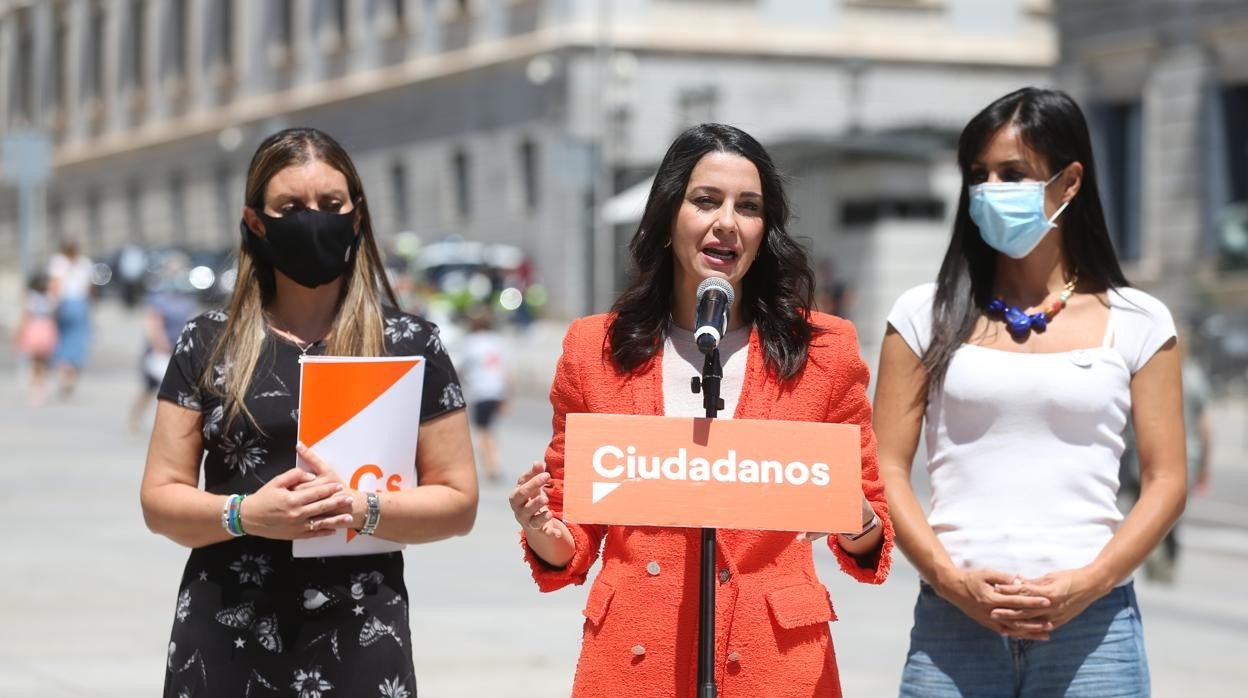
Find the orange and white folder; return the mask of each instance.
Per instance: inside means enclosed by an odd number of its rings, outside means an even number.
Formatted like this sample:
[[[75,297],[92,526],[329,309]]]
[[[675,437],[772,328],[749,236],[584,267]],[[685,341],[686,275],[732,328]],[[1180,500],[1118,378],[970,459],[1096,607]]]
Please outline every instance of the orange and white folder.
[[[337,470],[348,487],[364,491],[395,491],[416,486],[415,461],[425,364],[423,357],[340,357],[306,356],[302,358],[297,437],[318,456]],[[344,529],[334,536],[293,541],[293,557],[319,557],[384,553],[403,549],[402,544]],[[310,472],[311,468],[299,457],[298,466]]]

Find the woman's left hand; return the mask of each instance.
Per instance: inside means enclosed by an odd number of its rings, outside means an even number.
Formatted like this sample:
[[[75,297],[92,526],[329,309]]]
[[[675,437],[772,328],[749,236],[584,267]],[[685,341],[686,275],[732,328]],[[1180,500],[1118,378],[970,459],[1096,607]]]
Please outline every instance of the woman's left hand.
[[[1052,624],[1052,629],[1059,628],[1081,613],[1105,593],[1087,570],[1081,568],[1050,573],[1038,578],[1007,585],[998,585],[999,593],[1042,597],[1050,600],[1050,605],[1044,609],[1041,617]],[[1018,620],[1034,620],[1035,612],[999,608],[992,612],[992,618],[1007,623]]]
[[[800,532],[795,536],[798,542],[813,542],[829,535],[829,532]],[[864,522],[863,527],[870,523],[875,514],[875,512],[864,495],[861,500],[861,509]],[[857,531],[847,531],[846,533],[857,533]]]
[[[311,469],[316,476],[316,480],[296,486],[296,491],[305,487],[309,487],[315,484],[336,483],[343,485],[342,493],[351,496],[352,504],[350,512],[351,517],[348,521],[345,517],[326,517],[318,527],[323,529],[336,528],[344,528],[359,529],[363,524],[366,503],[364,495],[359,491],[348,487],[337,470],[327,463],[301,442],[296,442],[296,452]]]

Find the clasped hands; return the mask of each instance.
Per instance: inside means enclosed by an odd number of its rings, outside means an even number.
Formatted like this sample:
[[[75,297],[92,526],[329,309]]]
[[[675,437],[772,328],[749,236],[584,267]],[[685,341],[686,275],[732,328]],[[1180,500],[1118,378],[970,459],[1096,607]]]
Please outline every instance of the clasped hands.
[[[995,570],[981,568],[951,572],[937,587],[937,592],[981,625],[1002,635],[1029,640],[1048,640],[1051,633],[1079,614],[1101,595],[1086,569],[1064,570],[1050,573],[1034,579],[1027,579]]]
[[[242,518],[246,533],[266,538],[286,540],[315,538],[333,535],[343,528],[359,528],[363,520],[364,503],[362,493],[346,486],[338,472],[300,442],[295,449],[306,464],[312,468],[312,472],[292,468],[271,479],[243,502]]]

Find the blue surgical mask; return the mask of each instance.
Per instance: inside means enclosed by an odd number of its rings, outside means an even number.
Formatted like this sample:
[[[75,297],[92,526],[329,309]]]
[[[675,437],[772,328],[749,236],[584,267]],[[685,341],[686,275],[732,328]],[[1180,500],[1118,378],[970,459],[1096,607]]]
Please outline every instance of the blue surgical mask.
[[[1062,169],[1046,181],[983,183],[969,187],[969,215],[979,229],[982,239],[994,249],[1015,259],[1025,258],[1055,225],[1053,221],[1064,211],[1069,201],[1062,204],[1050,219],[1044,215],[1044,197],[1047,186],[1059,177]]]

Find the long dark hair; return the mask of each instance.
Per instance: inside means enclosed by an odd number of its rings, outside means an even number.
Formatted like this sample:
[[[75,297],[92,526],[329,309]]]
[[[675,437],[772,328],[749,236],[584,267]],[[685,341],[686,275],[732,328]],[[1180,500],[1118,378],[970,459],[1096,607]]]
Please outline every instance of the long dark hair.
[[[785,230],[791,212],[780,175],[766,150],[752,137],[735,127],[711,123],[691,127],[676,138],[659,165],[640,224],[628,246],[633,266],[632,282],[615,302],[609,334],[611,356],[618,370],[630,371],[655,356],[667,332],[674,289],[674,256],[670,248],[673,222],[684,199],[691,173],[701,158],[715,151],[740,155],[755,164],[762,184],[764,236],[758,253],[742,281],[742,307],[748,309],[758,330],[767,365],[784,380],[794,377],[804,366],[813,329],[808,320],[815,280],[806,252]]]
[[[1063,251],[1066,261],[1078,275],[1080,291],[1098,293],[1128,284],[1117,259],[1107,228],[1099,194],[1090,136],[1084,115],[1073,99],[1063,91],[1026,87],[999,98],[971,119],[959,136],[958,161],[962,176],[962,187],[951,240],[939,271],[933,309],[933,332],[931,342],[921,359],[928,376],[928,395],[941,389],[950,361],[960,345],[969,339],[982,309],[991,301],[995,279],[996,251],[984,242],[970,217],[968,188],[971,183],[971,168],[989,142],[1004,126],[1015,126],[1025,146],[1044,158],[1052,174],[1076,161],[1083,165],[1082,185],[1061,216]]]

